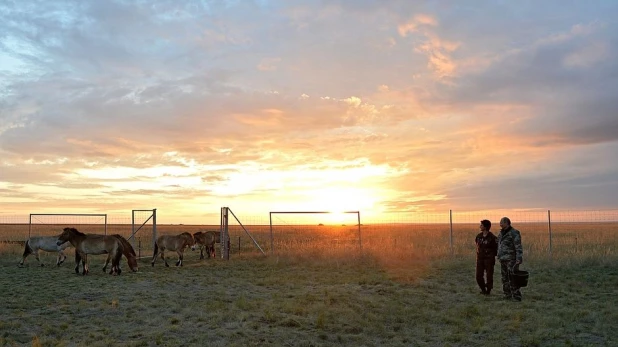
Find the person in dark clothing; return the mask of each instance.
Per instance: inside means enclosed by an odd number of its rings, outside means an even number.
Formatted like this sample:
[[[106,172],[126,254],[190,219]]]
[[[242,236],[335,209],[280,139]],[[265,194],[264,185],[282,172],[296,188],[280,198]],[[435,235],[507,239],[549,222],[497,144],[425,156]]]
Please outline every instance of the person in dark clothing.
[[[493,280],[494,268],[498,247],[498,239],[494,234],[490,232],[491,226],[491,222],[488,220],[482,220],[479,228],[481,232],[476,236],[475,240],[477,252],[476,263],[476,280],[481,290],[481,294],[489,295],[493,287]]]

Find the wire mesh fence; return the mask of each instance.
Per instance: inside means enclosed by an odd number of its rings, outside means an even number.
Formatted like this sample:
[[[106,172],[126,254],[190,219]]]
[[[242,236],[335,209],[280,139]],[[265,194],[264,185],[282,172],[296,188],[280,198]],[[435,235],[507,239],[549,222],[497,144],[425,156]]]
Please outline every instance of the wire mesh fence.
[[[230,254],[258,253],[260,248],[267,254],[293,253],[332,250],[347,252],[362,250],[367,252],[409,254],[420,256],[437,256],[473,254],[475,250],[474,238],[479,232],[480,220],[487,219],[493,223],[491,230],[496,234],[500,232],[499,221],[502,216],[510,217],[513,226],[521,231],[524,249],[526,256],[545,255],[567,256],[586,255],[618,255],[618,210],[585,210],[537,211],[495,210],[491,211],[447,211],[440,213],[421,213],[397,212],[365,217],[360,213],[360,226],[355,215],[337,216],[314,215],[310,216],[278,215],[273,218],[266,214],[257,215],[234,211],[234,218],[229,220]],[[0,215],[0,242],[24,242],[33,228],[28,215],[22,216]],[[79,225],[83,232],[100,232],[101,226],[78,217],[72,220],[64,218],[56,220],[37,221],[36,231],[47,234],[60,233],[63,227]],[[106,229],[107,234],[120,234],[128,238],[143,221],[139,216],[137,222],[130,216],[108,215]],[[152,254],[153,232],[154,227],[151,220],[135,233],[134,244],[142,257]],[[200,230],[219,230],[219,225],[212,222],[204,225],[160,224],[155,227],[158,235],[179,233],[187,231],[193,233]]]

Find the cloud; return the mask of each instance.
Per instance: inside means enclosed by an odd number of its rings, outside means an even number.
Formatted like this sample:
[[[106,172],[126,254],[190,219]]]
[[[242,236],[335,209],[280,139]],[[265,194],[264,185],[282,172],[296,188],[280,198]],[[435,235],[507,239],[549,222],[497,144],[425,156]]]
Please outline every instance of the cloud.
[[[313,2],[120,2],[75,3],[71,1],[13,2],[0,4],[0,190],[3,211],[54,208],[126,209],[154,202],[180,216],[230,203],[249,209],[275,204],[297,205],[311,199],[317,205],[328,186],[336,196],[355,185],[359,190],[349,193],[360,201],[381,201],[390,209],[413,210],[496,206],[502,203],[499,198],[476,199],[479,191],[505,189],[517,206],[551,204],[581,206],[570,200],[610,206],[606,192],[614,189],[612,154],[618,135],[616,116],[618,32],[612,19],[617,4],[601,1],[594,7],[551,2],[535,5],[487,1],[474,8],[461,3],[447,5],[394,0],[338,0],[324,4]],[[369,190],[375,197],[361,199]],[[534,192],[545,192],[538,200]]]
[[[419,28],[434,27],[438,26],[438,22],[436,18],[430,15],[426,14],[417,14],[411,19],[404,23],[398,25],[398,32],[400,36],[405,37],[410,33],[419,31]]]
[[[263,58],[259,64],[258,63],[257,69],[261,71],[273,71],[277,70],[277,65],[281,60],[281,58]]]
[[[432,30],[439,25],[438,21],[435,17],[425,14],[416,14],[413,18],[402,24],[398,24],[398,32],[401,37],[405,38],[411,33],[420,33],[424,38],[424,42],[415,44],[415,51],[427,55],[428,61],[428,68],[434,72],[438,78],[442,79],[448,77],[454,76],[456,72],[457,66],[456,62],[451,58],[451,54],[462,44],[458,42],[451,42],[442,39]]]

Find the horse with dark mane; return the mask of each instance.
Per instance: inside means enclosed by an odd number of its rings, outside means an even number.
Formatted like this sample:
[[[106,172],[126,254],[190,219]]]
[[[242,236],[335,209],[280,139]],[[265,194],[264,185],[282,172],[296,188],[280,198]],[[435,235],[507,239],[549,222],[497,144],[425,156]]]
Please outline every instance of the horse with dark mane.
[[[119,275],[121,273],[120,264],[120,260],[123,254],[123,243],[117,237],[109,235],[89,234],[85,234],[74,228],[68,227],[63,229],[63,233],[59,235],[56,244],[61,245],[68,242],[75,247],[75,262],[76,260],[75,272],[79,275],[79,263],[81,260],[83,269],[82,274],[84,275],[88,274],[89,270],[87,255],[90,254],[96,255],[103,254],[108,254],[103,270],[105,271],[111,259],[112,266],[109,274]]]
[[[182,266],[184,249],[187,247],[192,247],[195,243],[192,233],[184,232],[177,235],[163,235],[158,237],[155,243],[154,248],[153,256],[151,264],[154,268],[155,261],[158,255],[161,254],[161,257],[164,261],[166,267],[170,267],[166,259],[164,253],[167,250],[172,251],[176,251],[178,255],[178,261],[176,262],[176,266]]]
[[[195,241],[196,245],[198,245],[200,250],[200,259],[204,259],[204,251],[205,249],[209,259],[212,255],[213,258],[216,257],[215,247],[215,243],[220,243],[220,233],[216,231],[199,231],[193,234]]]
[[[117,238],[121,243],[123,247],[123,255],[126,257],[128,265],[133,272],[137,272],[138,270],[137,256],[135,251],[131,244],[122,236],[118,234],[111,235]]]
[[[39,256],[39,249],[48,252],[56,252],[58,253],[56,265],[59,266],[65,261],[67,257],[63,251],[71,245],[69,244],[57,245],[56,242],[59,236],[35,236],[29,238],[25,243],[25,249],[24,247],[23,257],[19,265],[22,267],[26,259],[30,254],[34,254],[37,261],[39,262],[40,266],[45,266],[41,262]]]

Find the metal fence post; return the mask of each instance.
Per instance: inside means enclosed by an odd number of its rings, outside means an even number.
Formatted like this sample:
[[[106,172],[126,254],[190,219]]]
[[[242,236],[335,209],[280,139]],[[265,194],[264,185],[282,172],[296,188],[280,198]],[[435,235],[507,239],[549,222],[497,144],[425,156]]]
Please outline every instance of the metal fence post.
[[[548,252],[549,250],[549,256],[552,257],[552,237],[551,218],[551,214],[550,210],[547,211],[548,215],[548,224],[549,242],[549,247]]]
[[[450,234],[450,250],[452,256],[454,254],[453,235],[453,227],[452,214],[452,210],[449,210],[449,216]]]
[[[158,236],[157,229],[157,217],[156,210],[158,209],[153,209],[152,216],[152,220],[153,220],[152,224],[153,232],[153,238],[152,242],[153,250]]]
[[[361,224],[360,211],[357,211],[357,222],[358,228],[359,246],[361,253],[362,251],[362,241]]]
[[[272,256],[274,253],[274,238],[273,233],[272,216],[272,212],[269,212],[269,216],[270,232],[270,252]]]

